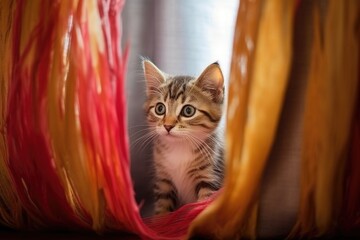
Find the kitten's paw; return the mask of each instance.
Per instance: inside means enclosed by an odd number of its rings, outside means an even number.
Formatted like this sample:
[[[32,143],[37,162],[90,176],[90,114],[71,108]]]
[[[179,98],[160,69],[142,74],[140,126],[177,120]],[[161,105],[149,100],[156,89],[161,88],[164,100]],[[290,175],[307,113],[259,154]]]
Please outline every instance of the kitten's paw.
[[[206,200],[213,195],[214,191],[206,191],[204,188],[204,191],[202,191],[200,190],[198,197],[197,202],[200,202]]]
[[[155,209],[154,214],[156,216],[162,216],[168,214],[170,211],[166,209]]]
[[[159,195],[164,197],[165,198],[160,198],[155,202],[155,206],[154,211],[155,215],[164,215],[168,213],[173,211],[174,209],[174,204],[175,206],[173,199],[167,196],[169,195],[166,194]]]

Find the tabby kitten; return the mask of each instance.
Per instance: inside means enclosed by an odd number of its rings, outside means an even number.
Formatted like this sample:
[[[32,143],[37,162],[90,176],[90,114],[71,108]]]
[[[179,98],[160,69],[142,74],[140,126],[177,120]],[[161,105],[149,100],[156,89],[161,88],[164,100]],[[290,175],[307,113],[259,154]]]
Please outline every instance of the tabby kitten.
[[[174,210],[184,204],[204,200],[221,187],[223,176],[222,142],[218,135],[218,127],[222,114],[222,108],[224,96],[224,82],[222,72],[217,62],[208,66],[198,78],[187,76],[171,76],[164,73],[148,60],[144,60],[143,65],[147,88],[147,98],[145,106],[149,126],[155,137],[153,144],[153,154],[155,170],[155,184],[154,188],[155,202],[155,215],[164,214]]]

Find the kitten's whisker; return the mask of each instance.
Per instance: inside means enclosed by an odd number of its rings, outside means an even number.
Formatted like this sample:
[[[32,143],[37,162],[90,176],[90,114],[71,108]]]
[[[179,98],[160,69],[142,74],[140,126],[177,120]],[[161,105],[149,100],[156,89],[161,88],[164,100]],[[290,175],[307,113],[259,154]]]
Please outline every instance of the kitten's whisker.
[[[196,141],[198,141],[202,144],[201,146],[203,151],[206,152],[207,157],[210,159],[212,159],[211,156],[217,153],[211,148],[210,147],[207,143],[199,140]],[[196,139],[195,135],[194,137],[193,135],[194,139]]]
[[[196,147],[197,148],[198,148],[201,153],[201,154],[206,155],[204,156],[208,159],[211,159],[211,154],[208,150],[207,147],[208,147],[206,143],[198,139],[196,139],[196,137],[189,134],[187,134],[188,138]]]
[[[192,139],[191,135],[185,135],[186,140],[188,140],[188,145],[190,145],[190,143],[196,147],[200,151],[202,155],[206,155],[207,158],[207,154],[204,154],[201,147],[197,142]]]
[[[219,141],[217,137],[213,135],[209,135],[211,136],[208,136],[208,139],[213,143],[220,147],[223,147],[224,146],[224,142],[223,141]],[[219,134],[220,136],[224,136],[223,134]],[[201,132],[205,133],[207,132],[203,131]]]
[[[131,147],[132,148],[134,148],[141,147],[147,139],[151,137],[153,135],[146,135],[148,136],[144,136],[140,138],[133,142],[133,143]]]
[[[143,139],[143,141],[142,141],[140,146],[139,146],[137,151],[139,152],[143,152],[147,146],[153,142],[153,139],[157,137],[157,135],[155,134],[151,134],[153,135],[150,135]]]
[[[148,129],[141,129],[137,131],[130,134],[129,133],[130,138],[133,138],[141,134],[141,135],[145,133],[146,135],[146,132],[150,132],[151,130],[151,128],[146,128]]]
[[[185,144],[191,149],[189,150],[193,150],[193,144],[197,149],[199,146],[199,145],[191,139],[190,135],[184,135],[185,139],[183,140],[187,143]]]
[[[142,128],[144,129],[139,129],[134,132],[130,133],[131,136],[134,136],[140,133],[146,132],[147,131],[151,131],[151,128]]]
[[[212,137],[208,139],[214,144],[219,147],[223,147],[224,145],[223,141],[220,141],[215,137],[210,136]]]
[[[138,151],[141,152],[148,146],[150,146],[148,145],[154,142],[153,140],[158,136],[155,134],[151,136],[146,139],[143,143],[144,144],[140,146]]]
[[[135,125],[127,128],[129,128],[130,129],[138,127],[138,128],[141,127],[149,127],[149,124],[146,124],[142,125]]]
[[[202,140],[195,136],[192,136],[194,139],[203,144],[203,145],[207,150],[213,152],[211,153],[215,153],[215,151],[205,142],[207,141],[202,141]]]
[[[150,136],[156,135],[156,133],[150,132],[149,132],[144,135],[138,138],[134,141],[132,143],[132,147],[138,146],[137,145],[139,142],[140,144],[142,140],[143,141],[145,142],[147,138],[152,137]]]

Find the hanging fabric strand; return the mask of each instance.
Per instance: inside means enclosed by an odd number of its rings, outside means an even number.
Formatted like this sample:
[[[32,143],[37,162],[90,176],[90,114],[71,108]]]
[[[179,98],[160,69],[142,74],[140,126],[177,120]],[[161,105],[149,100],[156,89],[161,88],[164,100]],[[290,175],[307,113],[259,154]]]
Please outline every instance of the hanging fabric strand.
[[[203,236],[220,239],[228,239],[243,236],[244,231],[251,233],[250,237],[254,237],[255,219],[250,224],[246,221],[253,213],[258,196],[259,184],[264,168],[275,134],[287,82],[291,59],[292,26],[294,13],[295,1],[240,1],[240,5],[235,34],[234,51],[232,59],[227,120],[226,145],[226,174],[223,192],[215,202],[202,212],[194,221],[190,229],[190,235]],[[247,224],[249,229],[243,228]]]
[[[325,10],[321,9],[318,2],[314,6],[313,42],[307,94],[305,101],[303,150],[301,176],[301,189],[300,208],[297,222],[290,236],[320,236],[332,230],[334,231],[339,223],[339,219],[342,201],[344,181],[344,169],[348,156],[350,127],[352,123],[353,111],[357,93],[359,40],[358,36],[359,2],[349,0],[343,1],[329,0]],[[323,23],[320,19],[320,15],[325,16]]]
[[[1,62],[1,138],[0,142],[1,158],[0,168],[2,181],[0,182],[1,204],[6,204],[1,209],[0,221],[6,226],[25,229],[47,228],[90,229],[97,231],[114,229],[136,233],[145,236],[151,236],[152,232],[142,223],[134,197],[129,171],[128,143],[125,120],[124,77],[126,53],[123,55],[120,48],[119,15],[124,3],[122,0],[28,1],[21,0],[15,1],[9,0],[2,3],[1,10],[1,37],[1,57],[6,60]],[[27,217],[25,222],[20,217]]]
[[[345,169],[344,198],[342,207],[341,220],[342,228],[341,230],[345,233],[354,229],[360,229],[360,167],[360,105],[360,94],[357,95],[357,103],[355,109],[356,109],[354,121],[352,125],[352,130],[349,132],[352,134],[350,144],[350,150],[349,161]],[[360,79],[358,74],[358,93],[360,93]]]
[[[11,67],[12,29],[14,9],[15,4],[11,1],[8,1],[1,4],[0,11],[0,59],[2,59],[0,66],[0,224],[9,227],[19,229],[23,224],[23,216],[22,207],[17,194],[14,190],[14,185],[10,175],[8,166],[9,162],[8,147],[6,137],[6,118],[9,82]]]

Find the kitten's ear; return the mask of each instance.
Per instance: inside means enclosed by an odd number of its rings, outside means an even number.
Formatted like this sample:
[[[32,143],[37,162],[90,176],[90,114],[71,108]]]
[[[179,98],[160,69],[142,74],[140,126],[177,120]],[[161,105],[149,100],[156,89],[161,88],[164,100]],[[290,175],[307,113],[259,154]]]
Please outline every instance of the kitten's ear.
[[[164,73],[160,70],[150,61],[145,59],[142,63],[143,63],[143,67],[144,75],[145,76],[147,89],[146,90],[147,95],[148,95],[152,92],[157,90],[161,84],[165,82],[165,78]]]
[[[224,94],[224,80],[222,72],[218,63],[216,62],[214,63],[209,65],[202,73],[197,79],[195,84],[204,91],[209,92],[211,95],[213,101],[218,103],[222,103],[223,102]]]

